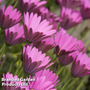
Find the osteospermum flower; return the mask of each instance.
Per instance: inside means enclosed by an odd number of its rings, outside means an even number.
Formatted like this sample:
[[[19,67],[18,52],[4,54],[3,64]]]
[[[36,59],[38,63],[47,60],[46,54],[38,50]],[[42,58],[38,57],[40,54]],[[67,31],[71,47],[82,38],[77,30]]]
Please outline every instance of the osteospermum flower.
[[[25,39],[23,27],[23,25],[20,26],[19,23],[10,28],[6,29],[5,30],[5,39],[7,43],[8,44],[13,45],[23,42]]]
[[[28,11],[25,15],[24,13],[24,23],[23,21],[24,27],[24,31],[25,37],[28,41],[33,42],[37,42],[51,36],[52,35],[57,31],[53,29],[52,30],[53,25],[49,25],[49,22],[46,20],[41,21],[41,17],[39,16],[38,18],[37,14],[35,14],[31,13],[29,17],[29,15]]]
[[[81,14],[84,20],[85,19],[90,19],[90,0],[81,0],[82,3],[80,9]]]
[[[77,77],[82,77],[88,75],[90,75],[90,58],[87,57],[89,56],[85,54],[79,53],[77,57],[73,62],[71,69],[73,75]]]
[[[2,86],[4,86],[5,90],[28,90],[27,86],[29,85],[25,82],[21,82],[21,81],[16,74],[16,76],[14,76],[8,72],[6,73],[8,74],[3,74],[3,79],[1,80],[5,82],[2,82]]]
[[[76,58],[78,54],[77,51],[75,52],[69,53],[65,55],[62,55],[58,58],[60,63],[63,65],[67,65],[71,63],[71,61],[72,63],[74,59],[75,61],[75,57]]]
[[[13,26],[20,21],[21,17],[20,18],[21,14],[19,10],[18,12],[17,9],[14,9],[14,11],[12,6],[8,6],[5,11],[5,7],[4,5],[0,11],[0,25],[4,28],[9,28]]]
[[[58,56],[59,56],[59,60],[61,64],[66,65],[72,62],[73,60],[73,58],[74,60],[77,54],[75,51],[84,52],[85,50],[83,41],[82,43],[81,40],[77,40],[75,37],[74,39],[72,35],[71,37],[70,35],[66,33],[66,31],[61,28],[61,29],[55,36],[55,43],[56,47],[55,45],[55,51]]]
[[[77,25],[82,22],[82,17],[79,11],[70,9],[63,7],[61,11],[61,15],[60,22],[61,27],[62,27],[67,30],[68,29],[69,29]]]
[[[42,69],[41,71],[37,72],[33,78],[35,78],[35,81],[33,82],[29,82],[29,90],[57,90],[53,87],[57,86],[57,83],[60,81],[56,79],[58,79],[58,76],[55,76],[55,73],[54,73],[48,69],[43,71]],[[30,78],[32,77],[30,76],[29,76]]]
[[[27,11],[31,12],[36,11],[42,6],[48,2],[46,1],[34,0],[19,0],[20,6],[23,11],[27,12]]]
[[[40,7],[38,11],[37,10],[38,15],[40,15],[42,19],[42,20],[47,19],[52,26],[53,24],[53,28],[55,28],[56,29],[58,25],[59,21],[60,23],[60,18],[57,17],[57,15],[55,15],[48,10],[48,8],[44,7]]]
[[[64,7],[73,9],[81,5],[80,1],[76,0],[57,0],[61,8]]]
[[[45,52],[43,55],[41,51],[40,51],[35,47],[31,48],[33,47],[28,45],[26,46],[24,46],[23,51],[23,56],[22,54],[23,62],[23,67],[26,72],[30,74],[34,74],[39,71],[51,65],[53,63],[49,64],[49,63],[51,59],[49,59],[48,55],[47,58]]]
[[[54,42],[53,37],[48,37],[50,38],[47,38],[41,41],[34,43],[33,42],[33,46],[39,49],[40,51],[45,52],[53,48],[54,46]]]

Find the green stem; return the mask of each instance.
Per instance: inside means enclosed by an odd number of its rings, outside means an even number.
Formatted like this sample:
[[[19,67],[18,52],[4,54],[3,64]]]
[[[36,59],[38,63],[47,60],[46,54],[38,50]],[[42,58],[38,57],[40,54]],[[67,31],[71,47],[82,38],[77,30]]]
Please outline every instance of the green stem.
[[[68,80],[61,89],[61,90],[65,90],[64,89],[69,82],[70,82],[72,78],[70,77]]]
[[[5,47],[5,42],[4,44],[0,50],[0,55]]]
[[[18,67],[14,74],[15,75],[16,75],[21,71],[19,71],[22,66],[22,63],[20,62]]]
[[[85,82],[86,77],[85,76],[79,85],[76,90],[80,90],[81,86],[82,87],[84,80]]]
[[[59,75],[64,68],[64,66],[61,67],[60,66],[57,72],[56,71],[56,76]]]
[[[13,4],[16,0],[10,0],[9,4],[8,5],[8,6]]]
[[[0,61],[2,59],[3,55],[5,52],[7,48],[6,49],[6,44],[4,42],[4,44],[0,51]]]
[[[13,8],[13,9],[17,6],[18,2],[18,0],[17,0],[14,5]]]
[[[23,71],[23,67],[21,67],[18,74],[16,75],[20,76]]]
[[[53,61],[54,63],[58,57],[56,56]]]
[[[6,57],[4,57],[3,61],[0,67],[0,71],[1,70],[4,64]]]
[[[72,83],[69,84],[67,88],[69,89],[67,90],[73,90],[70,88],[74,88],[72,86],[76,85],[74,84],[78,82],[79,78],[73,78],[73,79]]]
[[[10,66],[8,71],[11,72],[13,66],[13,62],[11,62]]]

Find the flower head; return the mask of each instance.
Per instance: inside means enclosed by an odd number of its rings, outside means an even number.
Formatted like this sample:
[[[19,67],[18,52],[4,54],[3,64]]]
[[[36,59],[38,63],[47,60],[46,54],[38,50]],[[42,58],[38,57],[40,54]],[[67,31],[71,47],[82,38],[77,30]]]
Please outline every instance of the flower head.
[[[24,23],[23,21],[24,27],[24,31],[25,37],[28,41],[33,42],[37,42],[42,40],[53,35],[56,31],[57,30],[52,29],[53,25],[49,25],[49,22],[46,20],[41,21],[41,17],[39,16],[38,18],[37,14],[35,14],[31,13],[29,17],[29,15],[28,11],[25,15],[24,13]]]
[[[71,69],[73,75],[77,77],[82,77],[88,75],[90,75],[90,58],[87,57],[89,56],[85,54],[79,53],[77,57],[73,62]]]
[[[56,79],[58,79],[58,76],[55,76],[55,73],[54,73],[48,69],[46,70],[42,71],[44,70],[42,70],[36,73],[34,77],[32,78],[35,78],[35,82],[29,82],[29,89],[32,90],[57,90],[53,88],[56,86],[58,85],[56,84],[60,81]],[[29,77],[31,77],[30,75]],[[57,80],[57,81],[56,82],[56,80]]]
[[[20,6],[23,11],[27,12],[27,11],[31,12],[36,11],[42,6],[48,2],[46,1],[34,0],[19,0]]]
[[[81,5],[80,1],[76,0],[58,0],[58,2],[61,8],[64,7],[73,9]]]
[[[34,43],[33,42],[33,46],[39,49],[40,51],[45,52],[53,48],[54,46],[54,41],[53,37],[48,37],[50,38],[47,38],[38,42]]]
[[[5,30],[5,39],[8,44],[13,45],[23,42],[25,40],[24,33],[23,25],[20,26],[19,23],[13,26],[13,27],[6,29]]]
[[[60,24],[62,28],[66,29],[66,30],[71,28],[77,25],[82,22],[82,17],[79,11],[70,9],[63,7],[61,11],[61,13]]]
[[[70,35],[66,33],[66,31],[61,28],[61,29],[55,36],[55,43],[56,47],[55,45],[55,51],[58,56],[60,56],[59,59],[60,63],[64,65],[66,65],[73,61],[73,58],[74,60],[77,54],[75,51],[77,51],[82,52],[80,51],[84,52],[85,50],[83,41],[82,43],[81,40],[77,40],[75,37],[74,39],[72,35],[71,37]]]
[[[60,23],[60,18],[57,17],[57,15],[55,15],[48,10],[49,9],[45,7],[41,7],[40,7],[38,12],[37,10],[38,15],[40,15],[42,19],[42,20],[47,19],[52,26],[53,24],[53,28],[55,28],[56,29],[58,25],[59,21]]]
[[[5,7],[4,5],[0,11],[0,25],[4,28],[9,28],[13,26],[20,21],[21,17],[20,18],[21,15],[19,10],[17,13],[17,9],[14,9],[14,11],[12,6],[8,6],[5,11]]]
[[[5,90],[28,90],[27,86],[23,86],[27,83],[25,82],[21,82],[17,75],[13,77],[13,75],[8,72],[6,73],[8,74],[3,74],[3,78],[5,79],[4,83],[1,84],[4,86]]]
[[[27,46],[24,46],[23,51],[23,67],[26,72],[32,74],[34,74],[39,71],[51,65],[53,63],[49,64],[49,63],[51,59],[49,59],[48,55],[47,58],[45,52],[43,55],[41,51],[40,51],[35,47],[31,48],[33,47],[29,45],[25,45]]]
[[[63,55],[62,54],[59,58],[58,56],[59,62],[63,65],[67,65],[71,63],[72,61],[73,63],[73,61],[77,56],[78,55],[77,51],[75,52],[70,53]]]
[[[81,14],[84,20],[85,19],[90,19],[90,0],[81,0],[82,3],[80,9]]]

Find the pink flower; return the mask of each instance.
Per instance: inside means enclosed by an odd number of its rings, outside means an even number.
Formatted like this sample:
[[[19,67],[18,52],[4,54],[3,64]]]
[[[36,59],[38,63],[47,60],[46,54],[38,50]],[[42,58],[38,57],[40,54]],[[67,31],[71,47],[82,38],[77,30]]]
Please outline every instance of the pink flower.
[[[34,0],[19,0],[20,6],[23,11],[27,12],[27,11],[31,12],[36,11],[42,6],[48,2],[46,1]]]
[[[82,3],[80,9],[81,14],[84,20],[85,19],[90,19],[90,0],[81,0]]]
[[[73,52],[69,54],[70,53],[68,53],[64,55],[64,54],[63,52],[63,56],[62,54],[59,58],[58,56],[59,62],[63,65],[67,65],[71,63],[76,57],[78,55],[77,51],[75,52]]]
[[[41,41],[34,43],[33,42],[33,46],[37,48],[44,53],[45,52],[53,48],[54,46],[54,42],[53,37],[48,37],[50,38],[47,38]]]
[[[33,42],[37,42],[42,40],[53,35],[56,31],[57,30],[52,29],[53,25],[49,25],[49,22],[46,20],[41,21],[41,17],[39,16],[38,18],[37,14],[35,14],[31,13],[29,17],[29,15],[28,11],[25,15],[24,13],[24,23],[23,21],[24,27],[24,31],[25,37],[28,41]]]
[[[3,78],[4,82],[2,82],[2,86],[4,86],[5,90],[28,90],[27,86],[29,85],[25,86],[23,85],[26,85],[26,82],[21,82],[17,75],[13,77],[13,75],[8,72],[7,72],[6,76],[5,74],[3,74]],[[5,86],[5,84],[6,84],[6,85]]]
[[[55,73],[54,73],[48,69],[46,70],[42,71],[44,70],[42,70],[36,73],[34,77],[32,78],[35,78],[35,81],[33,82],[29,82],[29,90],[57,90],[53,88],[56,86],[58,85],[56,84],[60,81],[56,79],[58,79],[58,76],[55,76]],[[31,79],[31,76],[29,76],[30,77]],[[57,81],[56,82],[56,80],[57,80]]]
[[[50,65],[49,63],[51,59],[49,59],[48,55],[47,58],[45,53],[42,54],[42,52],[38,50],[38,49],[34,47],[33,49],[32,46],[27,45],[29,46],[24,46],[23,51],[23,56],[22,54],[23,62],[23,67],[26,72],[32,74],[34,74],[39,71],[45,68],[50,66],[52,63]]]
[[[70,35],[66,33],[66,31],[61,28],[61,29],[55,36],[55,43],[56,47],[55,45],[55,51],[58,56],[59,56],[59,60],[61,64],[66,65],[72,62],[74,58],[75,59],[77,55],[77,52],[76,51],[82,52],[80,51],[85,52],[86,47],[85,49],[84,47],[84,43],[82,42],[80,41],[82,40],[78,40],[75,38],[72,37],[74,36],[70,36]]]
[[[0,6],[2,1],[3,0],[0,0]]]
[[[13,26],[20,21],[21,17],[20,18],[21,15],[19,10],[17,13],[17,9],[14,9],[14,11],[12,6],[8,6],[5,11],[5,6],[3,6],[3,7],[0,11],[0,25],[4,28],[9,28]]]
[[[80,6],[81,2],[80,4],[80,1],[76,0],[57,0],[61,8],[64,7],[73,9],[79,6]]]
[[[82,77],[88,75],[90,75],[90,58],[87,57],[89,56],[85,54],[79,53],[77,57],[73,62],[71,69],[73,75],[77,77]]]
[[[77,25],[82,22],[82,17],[79,11],[70,9],[63,7],[61,11],[61,13],[60,24],[62,28],[66,29],[66,30],[71,28]]]
[[[48,10],[49,9],[45,7],[41,7],[40,7],[38,12],[37,10],[38,15],[40,15],[42,19],[42,20],[47,19],[52,26],[53,24],[53,28],[55,28],[56,29],[58,25],[59,21],[60,23],[60,18],[57,17],[57,15],[55,15]]]
[[[22,24],[20,27],[19,23],[10,28],[6,29],[5,30],[5,39],[7,43],[7,44],[14,45],[22,42],[25,41],[24,30]]]

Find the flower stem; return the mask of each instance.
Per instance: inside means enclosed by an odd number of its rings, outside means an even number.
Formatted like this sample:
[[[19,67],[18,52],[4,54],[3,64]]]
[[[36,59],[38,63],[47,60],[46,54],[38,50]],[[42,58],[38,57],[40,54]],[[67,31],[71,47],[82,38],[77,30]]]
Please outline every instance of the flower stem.
[[[16,75],[20,72],[20,68],[22,68],[22,62],[19,62],[18,68],[16,70],[14,74],[15,75]]]
[[[64,89],[69,82],[70,82],[72,78],[70,77],[68,80],[61,89],[61,90],[65,90]]]
[[[1,70],[4,64],[6,57],[4,57],[3,61],[0,67],[0,71]]]
[[[76,90],[80,90],[81,86],[82,87],[84,80],[85,82],[86,77],[85,76],[79,85]]]
[[[64,66],[61,67],[60,66],[57,72],[56,71],[56,76],[59,75],[64,68]]]
[[[0,61],[2,59],[4,52],[5,54],[6,49],[6,45],[5,42],[3,46],[0,50]]]
[[[17,0],[14,5],[13,8],[13,9],[17,6],[18,2],[18,0]]]

